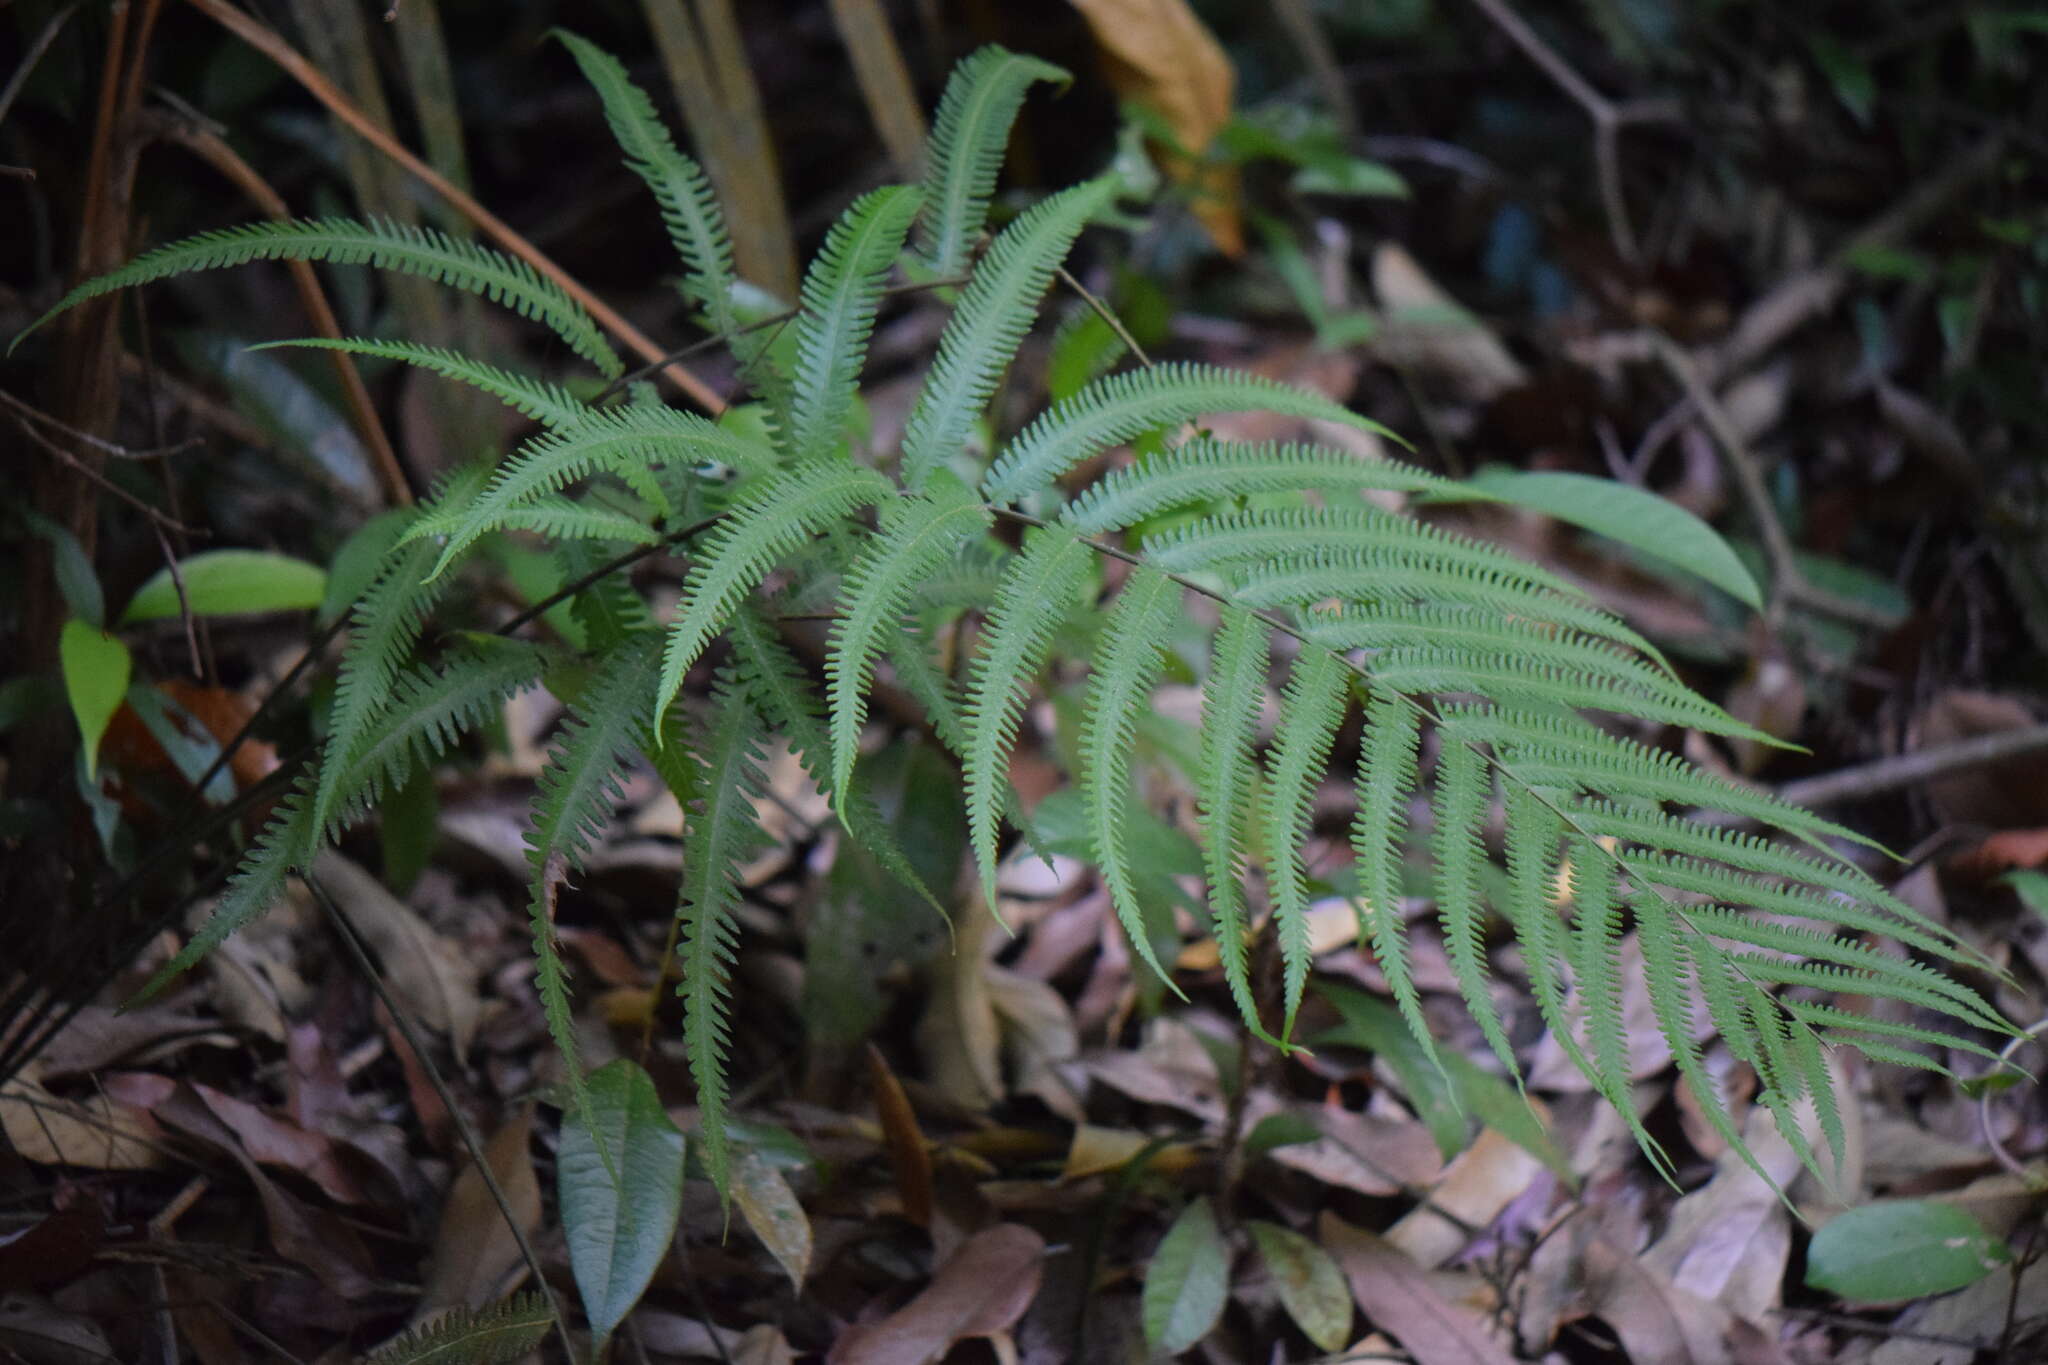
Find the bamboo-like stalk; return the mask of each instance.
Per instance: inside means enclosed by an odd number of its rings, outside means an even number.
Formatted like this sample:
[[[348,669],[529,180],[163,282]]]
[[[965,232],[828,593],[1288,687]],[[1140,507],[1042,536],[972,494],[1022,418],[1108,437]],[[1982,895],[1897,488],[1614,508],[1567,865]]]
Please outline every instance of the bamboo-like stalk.
[[[903,54],[894,37],[885,8],[878,0],[830,0],[832,15],[849,54],[869,115],[900,178],[913,182],[921,176],[927,125]]]

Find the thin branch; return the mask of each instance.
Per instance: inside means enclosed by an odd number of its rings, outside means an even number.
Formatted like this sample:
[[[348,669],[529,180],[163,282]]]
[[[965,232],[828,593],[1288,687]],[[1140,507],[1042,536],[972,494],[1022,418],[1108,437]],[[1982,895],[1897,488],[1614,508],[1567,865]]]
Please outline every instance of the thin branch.
[[[78,6],[75,0],[51,17],[37,34],[4,89],[0,89],[0,122],[4,122],[27,79]],[[33,179],[33,171],[27,173]]]
[[[643,361],[662,361],[662,349],[513,228],[435,170],[369,119],[354,103],[273,30],[224,0],[187,0],[194,6],[276,63],[342,122],[418,179],[504,249],[524,260],[569,295]],[[707,412],[723,413],[728,404],[702,380],[682,366],[669,361],[659,371]]]
[[[210,535],[209,531],[188,526],[131,494],[40,433],[30,421],[17,417],[16,426],[30,442],[103,491],[135,509],[155,526],[172,530],[184,535],[202,537]],[[7,398],[10,407],[17,406],[17,401],[0,392],[0,398]]]
[[[1782,800],[1801,806],[1828,805],[1883,794],[1922,782],[2048,750],[2048,724],[2002,731],[1848,767],[1835,772],[1784,784],[1776,793]]]
[[[1151,368],[1155,363],[1112,309],[1071,274],[1065,265],[1057,267],[1057,277],[1078,295],[1113,332],[1144,366]]]
[[[204,441],[195,437],[170,445],[140,449],[128,447],[77,428],[26,403],[4,390],[0,390],[0,406],[5,406],[20,417],[47,427],[113,458],[135,461],[168,458],[200,447]]]

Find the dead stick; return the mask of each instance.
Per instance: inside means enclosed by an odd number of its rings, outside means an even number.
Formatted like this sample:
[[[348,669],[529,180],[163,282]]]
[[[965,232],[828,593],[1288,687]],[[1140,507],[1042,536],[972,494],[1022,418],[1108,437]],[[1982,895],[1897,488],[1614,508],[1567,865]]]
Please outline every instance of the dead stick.
[[[1985,766],[2048,749],[2048,724],[2028,728],[2003,731],[1853,766],[1835,772],[1784,784],[1776,793],[1781,799],[1799,806],[1827,805],[1881,794],[1953,773]]]
[[[559,286],[643,361],[659,361],[663,350],[509,225],[440,174],[378,126],[277,33],[224,0],[188,0],[194,6],[275,62],[341,121],[414,176],[501,246]],[[697,404],[714,415],[723,412],[728,404],[698,377],[679,364],[669,363],[660,371]]]

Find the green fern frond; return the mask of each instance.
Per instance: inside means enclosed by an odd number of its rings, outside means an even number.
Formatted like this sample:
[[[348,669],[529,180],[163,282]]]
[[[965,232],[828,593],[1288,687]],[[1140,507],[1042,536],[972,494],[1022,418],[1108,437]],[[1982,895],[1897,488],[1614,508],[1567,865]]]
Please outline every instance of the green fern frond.
[[[1675,685],[1664,685],[1661,676],[1626,659],[1611,667],[1595,661],[1581,668],[1542,657],[1520,657],[1505,654],[1403,648],[1383,650],[1373,659],[1373,676],[1390,687],[1409,694],[1469,693],[1521,706],[1599,709],[1724,734],[1757,738],[1763,733],[1734,719],[1710,702]]]
[[[641,178],[655,197],[672,244],[686,269],[685,291],[704,307],[718,336],[732,337],[739,331],[733,310],[734,267],[729,233],[710,183],[698,163],[678,150],[647,94],[630,79],[623,65],[609,54],[568,30],[557,28],[550,33],[565,44],[602,101],[608,123],[632,171]]]
[[[1703,1052],[1695,1036],[1696,1021],[1689,989],[1694,979],[1692,944],[1679,933],[1667,905],[1658,904],[1659,898],[1635,898],[1638,942],[1643,955],[1644,973],[1653,1016],[1682,1078],[1690,1085],[1699,1110],[1713,1129],[1769,1185],[1771,1177],[1741,1137],[1720,1087],[1707,1070]],[[1798,1129],[1795,1122],[1789,1126],[1796,1142]]]
[[[408,539],[445,535],[446,541],[431,573],[440,574],[482,536],[507,524],[507,519],[521,503],[556,492],[572,482],[601,471],[625,478],[665,516],[668,510],[666,494],[649,481],[649,466],[729,466],[745,474],[764,474],[774,468],[773,452],[752,438],[682,410],[647,404],[633,404],[615,409],[591,410],[583,422],[530,439],[494,474],[485,489],[468,500],[446,499],[441,508],[409,528]]]
[[[932,481],[929,494],[897,498],[884,506],[876,538],[849,570],[841,594],[843,610],[831,633],[826,668],[832,749],[832,791],[842,794],[848,789],[866,712],[866,694],[886,630],[894,625],[917,583],[955,552],[962,541],[987,527],[991,516],[965,485],[943,473]]]
[[[1088,486],[1062,509],[1059,519],[1082,535],[1099,535],[1128,528],[1147,518],[1182,507],[1256,494],[1308,490],[1366,492],[1438,493],[1459,485],[1393,460],[1375,461],[1333,448],[1281,443],[1251,444],[1196,438],[1145,460],[1142,464],[1116,470]]]
[[[661,538],[651,526],[621,511],[551,495],[544,495],[527,500],[500,514],[498,529],[531,532],[555,541],[582,540],[610,541],[646,545],[655,543]]]
[[[587,1090],[574,1023],[567,969],[555,941],[555,910],[560,887],[582,867],[593,844],[608,823],[621,793],[621,771],[639,749],[645,723],[642,701],[653,682],[660,638],[651,634],[642,641],[617,648],[602,661],[577,698],[537,780],[527,850],[534,877],[528,907],[536,969],[536,988],[551,1037],[562,1060],[576,1111],[586,1112]]]
[[[369,265],[413,275],[480,295],[547,326],[577,354],[612,379],[623,371],[622,364],[585,310],[561,289],[524,262],[432,229],[372,218],[365,221],[333,218],[247,224],[203,233],[149,251],[123,267],[80,284],[15,339],[15,344],[58,314],[86,300],[129,287],[197,271],[233,267],[259,260],[294,260]]]
[[[1424,1053],[1441,1069],[1431,1031],[1422,1013],[1419,993],[1414,982],[1401,896],[1403,835],[1408,823],[1407,808],[1419,778],[1420,708],[1408,700],[1374,685],[1369,691],[1356,778],[1356,804],[1352,835],[1361,924],[1396,1005]]]
[[[1347,708],[1352,674],[1343,660],[1328,650],[1310,646],[1298,654],[1282,697],[1280,728],[1271,758],[1262,813],[1262,835],[1276,934],[1282,957],[1284,977],[1282,1039],[1291,1039],[1296,1012],[1305,991],[1311,960],[1309,932],[1307,870],[1303,852],[1309,833],[1316,786],[1326,768],[1335,734]]]
[[[901,477],[913,491],[966,447],[1001,374],[1034,320],[1036,304],[1082,228],[1115,194],[1117,183],[1107,176],[1060,192],[1040,202],[997,235],[977,267],[939,341],[937,354],[906,425],[901,457]]]
[[[734,682],[748,702],[769,727],[785,736],[811,779],[832,802],[852,838],[875,857],[880,866],[944,917],[946,908],[926,884],[870,796],[858,783],[842,788],[832,785],[830,737],[821,717],[815,690],[799,663],[752,605],[743,602],[728,620],[727,627],[734,651]]]
[[[1043,665],[1056,628],[1074,602],[1092,566],[1092,554],[1084,544],[1063,529],[1047,527],[1029,531],[1022,553],[1011,562],[997,591],[980,648],[973,661],[965,707],[966,744],[962,754],[969,834],[989,904],[994,904],[1001,779],[1027,702],[1027,687]]]
[[[363,1365],[505,1365],[533,1353],[555,1322],[542,1296],[536,1292],[517,1295],[476,1311],[460,1306],[427,1324],[410,1330],[366,1358]]]
[[[1504,913],[1519,944],[1533,999],[1543,1022],[1581,1073],[1591,1073],[1592,1066],[1580,1050],[1566,1015],[1568,995],[1565,967],[1569,960],[1570,942],[1565,923],[1551,901],[1557,892],[1564,821],[1558,810],[1519,781],[1504,782],[1505,838],[1509,893]],[[1463,746],[1466,742],[1445,729],[1444,744]]]
[[[1114,907],[1137,954],[1171,986],[1171,982],[1150,941],[1136,897],[1125,842],[1130,825],[1131,761],[1139,713],[1146,705],[1163,662],[1164,644],[1180,612],[1180,588],[1171,578],[1142,565],[1132,572],[1107,620],[1086,696],[1080,735],[1080,785],[1095,860]]]
[[[1466,1006],[1508,1075],[1518,1075],[1517,1062],[1492,997],[1484,943],[1485,910],[1480,897],[1479,868],[1485,856],[1483,832],[1493,787],[1492,774],[1481,754],[1468,746],[1453,744],[1443,749],[1436,775],[1432,853],[1436,868],[1435,895],[1446,955]]]
[[[883,288],[923,199],[917,188],[889,185],[864,195],[835,223],[806,274],[801,291],[801,310],[797,322],[788,440],[791,457],[797,464],[827,457],[843,443]]]
[[[1997,1061],[1997,1054],[1967,1038],[1913,1024],[1897,1023],[1796,996],[1779,997],[1780,1007],[1790,1016],[1816,1029],[1821,1041],[1832,1045],[1853,1047],[1880,1061],[1898,1061],[1901,1054],[1915,1058],[1906,1064],[1939,1071],[1946,1069],[1904,1048],[1876,1042],[1881,1037],[1932,1049],[1952,1048]],[[1768,974],[1752,974],[1768,980]]]
[[[1268,624],[1246,610],[1225,606],[1203,691],[1201,766],[1196,797],[1202,832],[1206,889],[1225,980],[1242,1018],[1263,1040],[1278,1043],[1263,1027],[1248,971],[1242,877],[1248,861],[1243,829],[1253,807],[1256,764],[1252,749],[1265,695],[1268,658]]]
[[[820,529],[862,506],[888,503],[896,495],[886,480],[872,471],[834,463],[802,467],[744,490],[716,530],[706,537],[683,588],[680,608],[670,636],[653,705],[657,715],[674,698],[686,673],[740,600],[758,584],[775,562]]]
[[[305,348],[340,352],[399,361],[457,380],[492,396],[527,417],[555,429],[573,425],[587,417],[591,409],[559,385],[483,363],[454,350],[405,341],[364,338],[299,338],[256,344],[247,349]]]
[[[996,506],[1016,503],[1051,485],[1058,477],[1092,455],[1149,431],[1217,412],[1260,411],[1338,423],[1400,440],[1379,424],[1319,394],[1244,371],[1179,361],[1101,378],[1047,411],[1007,444],[983,482],[983,495]]]
[[[729,1191],[729,1161],[726,1137],[729,972],[737,946],[732,912],[739,898],[735,872],[761,843],[756,803],[766,788],[759,766],[762,723],[728,674],[714,693],[716,725],[702,757],[701,802],[688,813],[688,830],[677,912],[681,922],[683,976],[678,988],[684,1007],[684,1035],[690,1069],[698,1088],[701,1150],[707,1169],[721,1193]]]
[[[1576,910],[1571,960],[1578,986],[1588,1046],[1577,1051],[1581,1072],[1627,1123],[1641,1150],[1662,1173],[1671,1173],[1669,1158],[1643,1125],[1629,1099],[1630,1063],[1626,1046],[1620,975],[1624,914],[1613,859],[1590,839],[1574,834],[1570,838],[1571,891]]]
[[[921,235],[928,264],[941,277],[962,270],[986,219],[989,203],[1013,122],[1030,85],[1045,80],[1063,88],[1073,81],[1066,69],[991,44],[980,49],[955,67],[942,96],[928,140],[924,189],[925,212]]]

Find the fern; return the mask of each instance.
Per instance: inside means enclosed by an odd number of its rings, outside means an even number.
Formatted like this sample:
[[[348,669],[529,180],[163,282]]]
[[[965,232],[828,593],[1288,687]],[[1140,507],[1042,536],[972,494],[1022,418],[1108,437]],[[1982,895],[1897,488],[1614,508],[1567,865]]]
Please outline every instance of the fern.
[[[554,1318],[541,1294],[526,1292],[482,1309],[456,1308],[425,1325],[412,1328],[365,1359],[365,1365],[500,1365],[522,1359],[535,1350],[554,1324]]]
[[[371,265],[425,278],[486,297],[549,327],[576,354],[612,378],[622,373],[622,364],[582,307],[526,263],[432,229],[373,219],[362,222],[335,218],[245,225],[204,233],[150,251],[126,266],[75,286],[59,303],[16,337],[15,343],[57,315],[85,301],[118,290],[200,270],[224,268],[261,260],[293,260]]]
[[[900,468],[905,485],[916,491],[933,471],[965,449],[973,428],[1034,316],[1035,305],[1084,224],[1111,201],[1117,184],[1107,177],[1055,194],[1028,211],[998,235],[979,264],[939,342],[939,350],[906,425]]]
[[[1832,1151],[1845,1144],[1830,1050],[1937,1069],[2013,1029],[1954,969],[1977,956],[1833,851],[1858,835],[1609,729],[1593,716],[1764,739],[1687,688],[1650,642],[1556,574],[1409,516],[1401,502],[1483,496],[1407,465],[1306,445],[1245,445],[1196,435],[1132,461],[1101,458],[1122,444],[1224,411],[1258,410],[1382,431],[1338,402],[1234,370],[1178,362],[1092,380],[1024,425],[978,470],[967,457],[1055,270],[1115,192],[1108,177],[1061,192],[1019,215],[975,257],[1007,131],[1029,86],[1065,73],[992,47],[965,62],[944,95],[921,188],[878,189],[851,206],[805,277],[787,373],[766,362],[767,338],[734,327],[730,244],[705,182],[614,59],[565,34],[635,171],[651,186],[700,304],[767,403],[773,442],[666,407],[642,390],[622,406],[591,407],[558,386],[410,342],[349,340],[328,348],[409,362],[490,393],[544,427],[492,473],[457,480],[413,519],[354,616],[317,775],[286,798],[229,881],[212,916],[151,990],[262,911],[296,869],[539,672],[547,657],[525,647],[464,645],[433,669],[413,657],[457,560],[486,535],[517,529],[552,539],[565,579],[599,569],[598,542],[649,543],[658,518],[706,518],[667,627],[624,576],[583,585],[572,606],[595,657],[535,794],[531,923],[547,1022],[581,1090],[566,974],[552,939],[552,901],[608,821],[623,766],[643,754],[676,794],[688,821],[677,907],[686,1043],[699,1092],[707,1164],[723,1185],[738,869],[757,845],[762,745],[784,736],[855,841],[938,908],[859,779],[868,694],[884,665],[960,763],[970,849],[990,898],[1006,821],[1031,837],[1006,775],[1031,697],[1086,669],[1072,751],[1087,844],[1134,951],[1159,972],[1135,834],[1149,754],[1137,741],[1171,648],[1207,654],[1199,754],[1178,754],[1194,780],[1204,882],[1227,990],[1249,1027],[1286,1047],[1309,974],[1309,849],[1339,727],[1363,704],[1348,837],[1360,930],[1421,1048],[1436,1057],[1414,971],[1405,859],[1427,853],[1434,918],[1459,993],[1503,1067],[1515,1071],[1488,950],[1499,934],[1517,943],[1540,1021],[1663,1169],[1670,1165],[1631,1106],[1623,975],[1627,944],[1640,951],[1655,1026],[1711,1124],[1739,1148],[1738,1126],[1707,1072],[1701,1038],[1718,1031],[1809,1164],[1796,1116],[1810,1106]],[[521,265],[436,235],[375,224],[321,222],[228,230],[172,245],[74,291],[64,304],[182,271],[271,258],[371,261],[497,297],[551,327],[607,375],[619,365],[580,309]],[[915,216],[925,268],[969,273],[886,473],[854,463],[850,435],[870,333]],[[1283,971],[1278,1002],[1260,1000],[1247,965],[1248,881],[1261,876]],[[820,677],[784,645],[762,587],[773,582],[776,608],[834,619]],[[1260,738],[1274,652],[1291,655],[1274,737]],[[1505,880],[1481,875],[1495,805],[1504,814]],[[1830,1002],[1845,993],[1890,1003],[1909,1018],[1852,1012]],[[703,659],[715,661],[707,705],[683,685]],[[985,611],[962,676],[950,646]],[[1410,839],[1409,812],[1427,798],[1431,833]],[[1759,836],[1702,817],[1715,812],[1761,825]],[[1278,1038],[1263,1032],[1262,1008],[1278,1003]],[[1016,551],[993,531],[1026,526]]]
[[[801,311],[797,324],[788,445],[792,459],[800,464],[822,458],[841,446],[885,280],[922,201],[918,190],[894,185],[875,190],[856,202],[829,232],[802,285]]]
[[[963,61],[949,80],[933,123],[926,161],[924,253],[931,270],[943,276],[959,272],[982,228],[1011,128],[1030,85],[1045,80],[1064,87],[1073,80],[1067,70],[990,44]]]
[[[735,952],[736,929],[731,916],[738,897],[735,871],[762,841],[754,806],[766,786],[759,770],[761,722],[728,673],[714,694],[718,724],[703,757],[702,799],[689,813],[689,827],[677,911],[682,927],[684,1036],[692,1074],[697,1083],[702,1147],[706,1167],[720,1190],[727,1190],[728,1158],[726,1137],[729,971]]]
[[[992,503],[1013,504],[1028,498],[1095,453],[1150,430],[1182,422],[1210,412],[1259,410],[1336,423],[1391,436],[1382,426],[1325,397],[1241,371],[1196,364],[1167,364],[1095,381],[1036,420],[1007,445],[984,481],[983,493]],[[1360,461],[1359,477],[1351,486],[1362,490],[1376,486],[1363,477],[1373,466]],[[1292,486],[1316,487],[1312,479]]]

